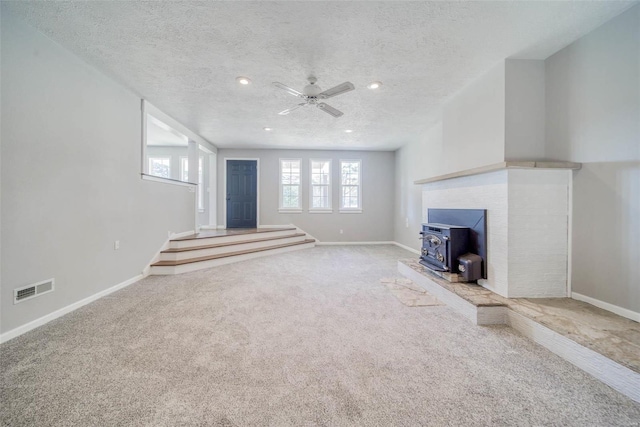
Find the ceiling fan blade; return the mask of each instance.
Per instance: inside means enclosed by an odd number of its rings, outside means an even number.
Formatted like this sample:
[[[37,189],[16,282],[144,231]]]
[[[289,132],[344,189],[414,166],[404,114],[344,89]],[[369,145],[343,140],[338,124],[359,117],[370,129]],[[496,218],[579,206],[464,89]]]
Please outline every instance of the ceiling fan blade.
[[[300,92],[279,82],[273,82],[272,84],[277,87],[286,91],[292,95],[299,97],[304,97],[304,95]]]
[[[343,114],[342,112],[332,107],[325,103],[320,103],[316,106],[320,109],[326,112],[336,118],[342,116]]]
[[[290,113],[292,111],[299,108],[304,106],[308,104],[305,103],[301,103],[296,106],[293,107],[285,110],[278,113],[280,115],[286,115]]]
[[[319,98],[324,99],[339,95],[344,93],[355,89],[354,85],[350,82],[345,82],[332,88],[326,90],[322,92],[318,95]]]

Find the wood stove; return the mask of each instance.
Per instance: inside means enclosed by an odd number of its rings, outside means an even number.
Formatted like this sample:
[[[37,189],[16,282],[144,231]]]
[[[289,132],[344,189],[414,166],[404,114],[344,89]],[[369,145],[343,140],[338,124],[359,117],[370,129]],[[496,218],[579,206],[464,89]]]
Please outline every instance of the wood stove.
[[[422,241],[421,258],[420,263],[431,269],[438,271],[454,273],[458,273],[458,257],[468,252],[469,246],[469,227],[435,223],[428,223],[422,225],[421,237]]]
[[[481,278],[487,278],[486,225],[486,210],[476,209],[430,209],[428,211],[428,222],[422,225],[421,235],[422,243],[420,263],[431,270],[455,274],[462,273],[460,278],[465,281],[474,281]]]

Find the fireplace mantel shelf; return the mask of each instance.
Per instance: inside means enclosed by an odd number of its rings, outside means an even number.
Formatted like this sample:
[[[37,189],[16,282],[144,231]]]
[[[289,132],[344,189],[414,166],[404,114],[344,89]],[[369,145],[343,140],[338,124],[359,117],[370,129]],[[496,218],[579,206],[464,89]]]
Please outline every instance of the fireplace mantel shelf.
[[[414,184],[424,184],[451,179],[456,178],[492,172],[505,169],[566,169],[577,170],[581,168],[581,163],[553,161],[507,161],[498,163],[451,173],[423,179],[415,181]]]

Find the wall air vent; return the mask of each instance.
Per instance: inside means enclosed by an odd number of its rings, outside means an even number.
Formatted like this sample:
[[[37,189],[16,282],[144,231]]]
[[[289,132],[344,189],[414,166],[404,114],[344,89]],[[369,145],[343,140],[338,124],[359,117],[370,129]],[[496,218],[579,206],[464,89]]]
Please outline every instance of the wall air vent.
[[[55,279],[52,278],[38,283],[19,288],[14,289],[14,304],[16,304],[52,291],[54,290]]]

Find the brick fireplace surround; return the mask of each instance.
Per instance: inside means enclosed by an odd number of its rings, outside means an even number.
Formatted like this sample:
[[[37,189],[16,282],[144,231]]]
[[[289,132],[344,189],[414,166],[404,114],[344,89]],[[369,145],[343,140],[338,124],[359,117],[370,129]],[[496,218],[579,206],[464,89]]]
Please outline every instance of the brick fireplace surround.
[[[427,222],[427,212],[429,208],[471,209],[487,209],[487,266],[488,278],[478,283],[484,287],[504,297],[528,297],[532,298],[553,297],[567,297],[569,293],[569,243],[572,169],[580,168],[579,164],[559,162],[555,163],[515,162],[506,162],[494,166],[492,170],[488,168],[467,171],[459,175],[439,177],[415,182],[422,185],[423,222]]]

